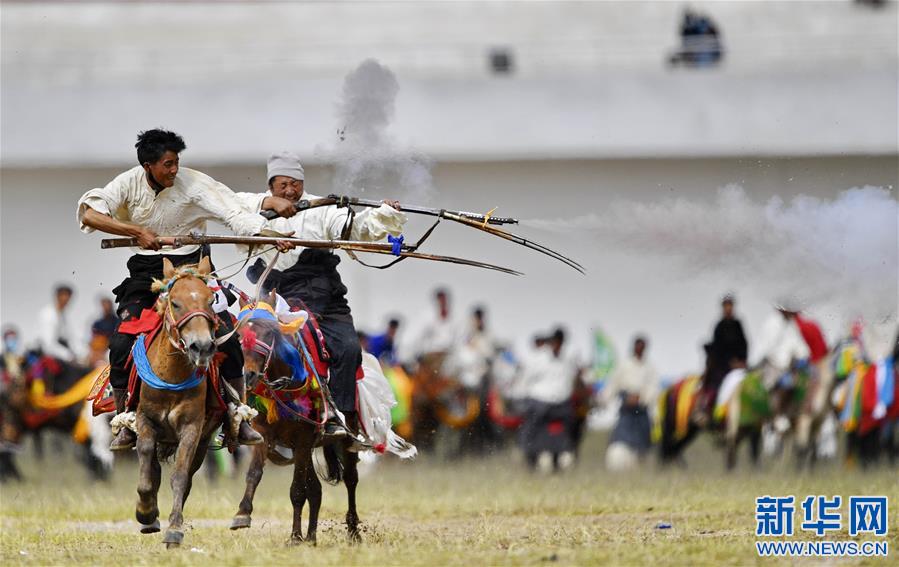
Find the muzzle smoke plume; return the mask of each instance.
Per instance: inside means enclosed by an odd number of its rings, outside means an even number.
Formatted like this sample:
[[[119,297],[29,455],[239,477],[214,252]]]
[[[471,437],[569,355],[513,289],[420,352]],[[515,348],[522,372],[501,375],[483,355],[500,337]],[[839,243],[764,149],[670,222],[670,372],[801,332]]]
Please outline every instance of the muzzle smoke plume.
[[[751,201],[740,186],[732,185],[721,189],[713,201],[668,199],[652,203],[615,202],[607,211],[567,220],[531,220],[524,224],[547,230],[579,229],[590,233],[604,246],[616,246],[658,259],[667,259],[683,275],[694,277],[706,273],[723,274],[774,300],[790,296],[806,307],[817,306],[835,310],[849,317],[861,315],[872,321],[896,317],[899,298],[899,204],[887,189],[869,186],[845,190],[833,201],[799,195],[788,203],[776,197],[763,204]]]
[[[374,60],[368,59],[345,78],[341,100],[337,103],[338,139],[334,147],[321,153],[322,160],[333,163],[335,170],[333,189],[335,193],[362,196],[370,192],[372,197],[395,198],[413,201],[427,200],[433,192],[431,171],[432,163],[426,156],[407,148],[400,148],[387,132],[395,113],[395,103],[399,88],[395,75],[391,71]]]

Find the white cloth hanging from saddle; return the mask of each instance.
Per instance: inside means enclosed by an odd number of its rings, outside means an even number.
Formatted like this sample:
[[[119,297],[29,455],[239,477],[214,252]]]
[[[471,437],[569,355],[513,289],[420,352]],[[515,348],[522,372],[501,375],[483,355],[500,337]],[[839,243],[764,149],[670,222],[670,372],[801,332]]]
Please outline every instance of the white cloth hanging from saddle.
[[[391,410],[397,403],[391,387],[381,368],[380,364],[374,356],[367,352],[362,352],[362,365],[364,376],[362,380],[357,381],[357,389],[359,409],[359,417],[370,443],[376,452],[390,452],[404,459],[414,458],[417,454],[417,448],[392,431]]]

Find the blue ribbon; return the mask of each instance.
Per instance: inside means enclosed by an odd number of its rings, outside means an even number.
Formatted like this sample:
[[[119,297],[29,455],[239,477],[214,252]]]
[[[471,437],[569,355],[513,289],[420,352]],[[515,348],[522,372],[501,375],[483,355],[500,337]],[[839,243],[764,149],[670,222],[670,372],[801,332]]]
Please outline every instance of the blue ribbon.
[[[291,368],[292,374],[292,379],[300,384],[304,383],[308,374],[303,364],[298,350],[286,340],[280,340],[276,348],[277,355],[282,360]],[[299,335],[298,339],[301,343],[303,338]]]
[[[387,239],[390,244],[392,244],[392,248],[391,253],[396,256],[400,256],[401,255],[404,239],[404,235],[401,234],[399,237],[395,237],[392,235],[388,235]]]
[[[195,371],[190,378],[183,382],[179,383],[173,383],[165,382],[154,373],[151,365],[147,357],[147,352],[145,344],[145,335],[141,335],[136,339],[132,349],[133,362],[137,370],[138,375],[144,383],[153,388],[158,390],[181,391],[194,388],[201,384],[205,378],[205,374],[199,374]]]

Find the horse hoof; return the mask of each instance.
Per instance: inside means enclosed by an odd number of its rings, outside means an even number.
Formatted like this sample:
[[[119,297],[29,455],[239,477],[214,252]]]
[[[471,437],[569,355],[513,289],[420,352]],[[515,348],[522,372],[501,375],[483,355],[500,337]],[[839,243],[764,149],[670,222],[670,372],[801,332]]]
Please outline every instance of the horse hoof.
[[[135,515],[137,522],[143,526],[150,526],[154,525],[158,528],[154,531],[159,531],[159,520],[158,522],[159,512],[157,508],[148,513],[143,513],[139,510],[137,510]],[[151,532],[143,532],[146,533],[153,533]]]
[[[182,543],[184,535],[183,531],[168,529],[162,542],[166,544],[167,548],[170,548],[178,546]]]
[[[247,515],[236,515],[232,520],[230,527],[231,530],[236,530],[251,527],[251,516]]]
[[[348,533],[348,540],[350,544],[362,544],[362,537],[358,531],[352,531]]]
[[[302,545],[306,542],[302,536],[294,536],[292,535],[288,541],[287,544],[289,546],[297,546]]]
[[[141,524],[140,533],[147,534],[156,533],[160,531],[160,523],[158,519],[151,523],[145,524]]]

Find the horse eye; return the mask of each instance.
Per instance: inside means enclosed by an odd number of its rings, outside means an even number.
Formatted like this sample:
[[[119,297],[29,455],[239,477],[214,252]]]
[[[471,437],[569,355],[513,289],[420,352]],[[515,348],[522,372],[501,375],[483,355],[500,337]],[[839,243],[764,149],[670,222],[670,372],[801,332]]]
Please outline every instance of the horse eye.
[[[173,300],[172,303],[173,308],[178,309],[182,308],[181,307],[181,305],[177,302]]]

